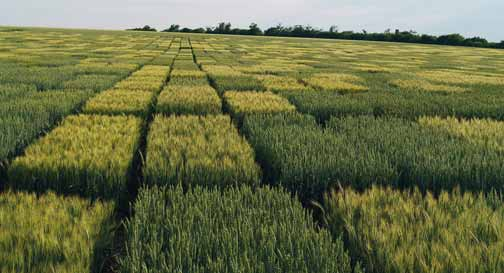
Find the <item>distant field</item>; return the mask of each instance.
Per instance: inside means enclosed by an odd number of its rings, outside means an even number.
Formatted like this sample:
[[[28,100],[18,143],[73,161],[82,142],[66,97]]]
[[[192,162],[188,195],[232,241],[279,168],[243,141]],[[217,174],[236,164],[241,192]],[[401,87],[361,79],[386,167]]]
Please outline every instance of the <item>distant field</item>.
[[[135,32],[0,27],[0,272],[311,272],[428,273],[504,272],[504,119],[504,50],[333,40]]]

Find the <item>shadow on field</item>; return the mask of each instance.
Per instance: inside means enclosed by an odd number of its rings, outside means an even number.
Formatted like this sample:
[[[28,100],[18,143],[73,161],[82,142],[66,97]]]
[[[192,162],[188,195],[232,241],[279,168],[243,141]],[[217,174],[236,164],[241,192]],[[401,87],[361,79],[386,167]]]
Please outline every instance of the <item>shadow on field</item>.
[[[3,161],[0,161],[0,194],[4,190],[7,179],[7,162]]]
[[[118,257],[123,253],[123,246],[124,230],[121,221],[121,217],[116,215],[115,219],[107,219],[102,223],[100,233],[93,250],[92,265],[91,272],[96,273],[110,273],[117,272],[118,264]],[[117,224],[110,223],[114,220]]]

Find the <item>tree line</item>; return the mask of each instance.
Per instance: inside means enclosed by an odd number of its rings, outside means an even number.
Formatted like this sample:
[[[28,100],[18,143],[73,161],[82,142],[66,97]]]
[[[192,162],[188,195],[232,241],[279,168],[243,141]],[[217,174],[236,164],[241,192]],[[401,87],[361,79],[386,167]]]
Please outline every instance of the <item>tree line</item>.
[[[265,36],[292,37],[319,38],[332,39],[358,40],[396,42],[460,46],[480,47],[487,48],[500,48],[504,49],[504,40],[498,43],[490,42],[486,38],[476,37],[467,38],[459,34],[450,34],[437,36],[425,34],[420,34],[412,30],[406,31],[402,31],[398,29],[394,31],[388,29],[383,32],[367,32],[365,29],[360,32],[348,31],[339,31],[338,26],[332,26],[327,30],[317,28],[307,25],[284,26],[281,24],[267,29],[263,31],[256,23],[251,23],[248,29],[237,28],[233,28],[231,23],[227,22],[222,22],[213,27],[206,27],[192,28],[182,27],[177,24],[173,24],[162,32],[198,33],[215,34],[242,35]],[[138,31],[158,31],[147,25],[142,28],[128,29]]]

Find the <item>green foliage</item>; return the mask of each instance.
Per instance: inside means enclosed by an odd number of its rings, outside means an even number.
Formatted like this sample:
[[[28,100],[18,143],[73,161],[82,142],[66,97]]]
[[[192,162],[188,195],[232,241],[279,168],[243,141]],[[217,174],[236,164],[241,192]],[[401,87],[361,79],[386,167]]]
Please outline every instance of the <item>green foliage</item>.
[[[319,121],[328,121],[332,116],[361,115],[390,116],[412,119],[415,119],[421,116],[444,116],[442,117],[454,116],[462,118],[492,118],[500,120],[504,120],[504,100],[499,93],[487,92],[472,92],[448,94],[437,94],[425,92],[408,92],[404,94],[400,92],[370,92],[359,94],[353,94],[341,95],[329,92],[282,92],[282,94],[290,100],[296,106],[299,111],[316,116]]]
[[[319,200],[328,189],[336,187],[338,182],[347,183],[361,187],[374,182],[388,183],[396,179],[394,170],[387,163],[386,159],[378,154],[369,154],[367,157],[359,153],[358,149],[348,145],[348,141],[343,137],[329,131],[325,131],[318,127],[314,119],[310,116],[295,114],[281,114],[277,115],[263,115],[249,116],[245,118],[242,131],[247,137],[255,151],[257,160],[261,163],[266,181],[273,184],[278,184],[293,192],[297,193],[304,202],[313,199]]]
[[[174,85],[170,83],[161,93],[158,99],[157,108],[158,113],[179,115],[186,114],[198,115],[217,114],[221,113],[222,109],[222,103],[216,91],[210,85],[190,86],[192,85],[186,86]]]
[[[58,197],[53,193],[37,196],[33,194],[5,192],[0,195],[0,272],[6,273],[23,272],[38,272],[42,273],[65,272],[85,273],[94,272],[101,272],[106,253],[111,247],[113,240],[112,230],[115,226],[113,213],[114,209],[113,203],[91,202],[83,199]]]
[[[90,90],[97,91],[101,91],[112,87],[117,81],[121,79],[120,77],[113,75],[94,75],[90,74],[88,75],[80,75],[76,78],[72,80],[68,81],[64,83],[64,89]]]
[[[408,273],[459,273],[504,272],[504,258],[501,253],[504,248],[504,204],[500,198],[485,198],[484,195],[462,194],[456,192],[449,194],[445,192],[435,199],[430,193],[424,196],[418,191],[402,192],[386,188],[374,187],[361,194],[352,190],[327,195],[325,199],[326,216],[331,231],[337,239],[342,233],[352,256],[362,261],[367,272]]]
[[[73,79],[77,70],[66,67],[27,67],[10,65],[12,66],[0,66],[0,84],[31,84],[36,85],[38,90],[60,89],[64,87],[64,82]]]
[[[170,85],[185,86],[195,86],[208,85],[208,79],[205,77],[197,77],[183,76],[179,76],[175,75],[172,73],[170,77]]]
[[[417,187],[423,192],[430,190],[436,194],[459,187],[463,191],[503,191],[503,156],[504,150],[503,123],[487,120],[464,120],[417,117],[430,116],[503,120],[504,51],[401,44],[320,40],[276,39],[178,34],[23,28],[18,32],[0,28],[0,184],[6,181],[5,169],[15,157],[9,176],[21,181],[8,181],[10,187],[40,192],[52,190],[65,194],[126,201],[124,194],[135,186],[133,178],[144,177],[148,185],[181,185],[186,191],[197,186],[224,189],[243,184],[256,188],[261,175],[254,158],[263,166],[265,181],[297,194],[306,205],[312,199],[320,201],[324,193],[339,185],[363,191],[376,184],[404,189]],[[430,257],[422,244],[409,239],[420,237],[405,231],[403,248],[397,248],[403,237],[393,238],[368,253],[375,242],[364,235],[362,251],[348,244],[354,256],[364,261],[368,269],[385,259],[385,264],[422,262],[418,268],[429,264],[427,272],[437,272],[437,264],[461,265],[455,257],[472,262],[484,256],[465,271],[482,271],[496,264],[493,255],[481,256],[482,245],[493,247],[494,227],[483,223],[502,225],[483,207],[473,209],[452,221],[450,212],[443,211],[430,214],[451,222],[436,222],[435,238],[426,241],[438,244]],[[250,241],[227,234],[205,238],[215,244],[206,252],[195,251],[180,243],[174,250],[153,239],[146,248],[152,258],[135,260],[157,265],[157,261],[175,259],[215,265],[210,269],[199,267],[195,271],[261,271],[266,264],[246,257],[260,257],[277,264],[282,259],[302,264],[298,268],[274,267],[263,269],[270,272],[297,272],[306,267],[307,252],[284,251],[268,252],[266,242],[238,232]],[[151,105],[169,78],[170,87],[159,97],[159,108],[169,104],[168,114],[217,114],[221,110],[219,97],[225,97],[227,110],[241,126],[241,117],[246,116],[243,131],[256,151],[240,136],[228,117],[157,117],[146,142],[144,129],[149,128]],[[69,125],[67,121],[23,152],[24,148],[67,115],[77,111],[89,97],[123,79],[112,90],[102,93],[88,103],[84,111],[110,115],[136,114],[146,121],[129,117],[97,117],[100,121]],[[269,91],[284,96],[303,114],[257,115],[251,113],[269,112],[270,108],[293,109],[286,101],[260,91]],[[214,250],[227,245],[228,237],[244,242],[254,241],[256,250],[250,252],[236,243],[231,254],[216,254]],[[164,221],[153,225],[162,230],[165,223],[190,231],[171,215],[161,214],[143,221],[160,218]],[[314,28],[278,26],[272,32],[317,33]],[[256,237],[270,222],[259,219],[252,227]],[[217,215],[199,211],[184,217],[200,224],[203,215]],[[253,222],[253,216],[226,216],[225,221]],[[363,223],[388,223],[389,217],[376,218],[383,208]],[[35,216],[45,213],[35,209],[32,225],[51,232]],[[389,209],[400,216],[410,211],[411,207],[398,205]],[[274,233],[277,247],[291,242],[279,233]],[[58,262],[68,259],[50,249],[42,258],[58,257]],[[442,242],[436,240],[443,229],[453,236]],[[389,232],[401,234],[390,225],[372,235]],[[409,33],[383,34],[389,38],[411,37]],[[40,235],[32,246],[54,240]],[[0,238],[14,232],[12,228],[5,232],[0,220]],[[191,204],[206,206],[204,200],[194,196]],[[331,33],[347,37],[361,34],[339,33],[333,28]],[[359,219],[359,209],[351,216],[356,226]],[[328,260],[328,252],[322,251],[317,259]],[[415,257],[413,250],[417,245],[423,256]],[[177,267],[174,271],[192,272],[186,267]],[[145,158],[143,174],[137,168]],[[82,236],[82,232],[73,227],[74,236]],[[484,43],[482,39],[474,38],[469,43]],[[32,255],[26,251],[17,261]],[[343,217],[332,218],[332,226]],[[207,227],[202,234],[214,234]],[[336,237],[347,231],[339,228]],[[308,271],[318,270],[308,263]],[[220,210],[230,207],[225,201]],[[161,238],[153,232],[149,238]],[[223,23],[224,31],[231,25]],[[494,210],[501,205],[489,205]],[[54,216],[56,227],[60,221]],[[114,271],[107,266],[103,271]]]
[[[144,170],[144,175],[147,185],[173,185],[182,184],[186,187],[201,185],[212,187],[225,187],[243,184],[258,185],[260,177],[260,170],[254,161],[254,152],[245,139],[241,137],[228,116],[175,116],[165,117],[158,114],[152,124],[147,140],[147,155]]]
[[[208,79],[206,73],[202,71],[198,69],[198,70],[192,69],[194,70],[183,70],[177,69],[173,70],[170,76],[170,85],[187,86],[194,86],[207,85],[209,84]]]
[[[173,62],[174,57],[171,55],[160,55],[151,62],[149,63],[152,65],[157,65],[170,66]]]
[[[36,137],[63,117],[71,113],[88,98],[93,94],[88,91],[73,91],[69,92],[63,91],[37,92],[30,86],[12,86],[8,87],[0,86],[0,162],[5,160],[17,153],[28,144]]]
[[[25,84],[1,84],[0,87],[0,98],[2,102],[7,101],[9,101],[13,99],[17,99],[26,97],[32,95],[36,93],[37,89],[35,85]]]
[[[87,197],[110,199],[120,199],[127,195],[127,183],[134,154],[137,150],[140,133],[141,120],[130,116],[108,116],[80,115],[67,117],[62,124],[47,135],[28,147],[25,151],[24,155],[15,159],[8,170],[9,184],[13,188],[39,192],[50,190],[65,194],[75,194]]]
[[[196,63],[194,63],[192,55],[188,56],[188,58],[183,58],[179,55],[173,65],[174,70],[188,70],[199,71],[199,68]]]
[[[392,168],[394,176],[389,177],[389,184],[401,187],[413,187],[417,186],[421,189],[439,192],[444,189],[449,190],[459,187],[464,190],[481,191],[504,190],[504,178],[502,153],[504,149],[504,145],[501,140],[504,130],[504,123],[490,120],[472,120],[468,121],[454,119],[422,118],[419,122],[409,121],[393,118],[350,117],[348,118],[334,118],[326,125],[332,130],[336,136],[345,140],[344,144],[359,154],[360,161],[365,162],[376,157],[381,159],[380,165]],[[375,172],[375,180],[386,182],[386,178]],[[355,185],[355,182],[348,178],[343,182]],[[338,155],[345,160],[352,160],[344,155]],[[367,185],[373,180],[366,180]]]
[[[241,91],[262,91],[266,90],[264,86],[261,81],[256,78],[252,76],[223,76],[217,75],[213,76],[210,76],[210,78],[221,95],[228,91],[232,90]]]
[[[90,62],[88,63],[84,62],[75,66],[79,75],[101,75],[99,76],[106,75],[115,75],[121,77],[125,77],[129,75],[134,70],[138,69],[138,65],[134,64],[126,63],[121,63],[99,62]]]
[[[175,272],[180,271],[197,273],[202,272],[255,272],[327,272],[335,273],[352,272],[349,259],[340,240],[333,241],[326,230],[318,230],[311,217],[290,195],[280,190],[262,188],[254,191],[247,187],[240,187],[222,192],[218,190],[207,191],[199,187],[184,194],[181,188],[160,188],[142,189],[134,206],[135,214],[132,219],[126,222],[126,237],[127,255],[120,260],[120,272]]]
[[[258,161],[262,164],[266,180],[271,183],[277,183],[298,194],[303,199],[319,199],[324,192],[331,188],[337,187],[338,183],[351,186],[357,189],[364,189],[374,184],[390,185],[403,188],[412,187],[439,192],[444,189],[449,190],[459,187],[465,190],[481,191],[504,190],[504,176],[501,167],[504,163],[502,159],[503,144],[501,140],[503,124],[499,122],[483,121],[459,121],[452,119],[443,122],[429,122],[427,118],[420,123],[393,118],[351,117],[330,120],[327,129],[318,128],[309,117],[280,115],[278,116],[252,116],[245,119],[243,130],[257,154]],[[451,126],[457,128],[448,130]],[[459,133],[470,131],[474,133]]]

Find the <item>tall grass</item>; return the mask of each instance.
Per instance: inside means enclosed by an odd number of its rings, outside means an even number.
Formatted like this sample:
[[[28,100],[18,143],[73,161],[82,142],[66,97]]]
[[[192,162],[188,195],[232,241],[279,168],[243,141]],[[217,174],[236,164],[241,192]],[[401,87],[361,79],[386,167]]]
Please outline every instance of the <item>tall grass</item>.
[[[80,195],[86,197],[122,200],[128,193],[127,184],[129,177],[129,173],[134,155],[137,151],[140,134],[141,120],[130,116],[114,116],[80,115],[67,117],[62,124],[47,135],[28,147],[23,155],[13,161],[8,171],[9,183],[12,188],[40,192],[52,190],[58,193]]]
[[[128,90],[133,90],[149,92],[158,92],[163,86],[165,82],[166,78],[158,77],[149,77],[131,76],[115,85],[115,89]]]
[[[364,115],[400,117],[413,120],[422,116],[439,116],[446,117],[453,116],[461,118],[491,118],[504,121],[504,99],[498,93],[469,92],[445,94],[438,92],[433,93],[413,91],[403,92],[366,92],[358,94],[352,94],[342,95],[335,93],[319,91],[311,92],[296,92],[288,91],[280,93],[290,100],[300,112],[313,115],[320,121],[324,122],[333,117],[341,117],[349,115],[355,116]]]
[[[313,199],[321,199],[324,192],[331,188],[336,187],[339,182],[362,187],[374,182],[388,183],[397,179],[394,170],[381,155],[371,153],[364,157],[358,150],[351,146],[342,138],[328,131],[325,131],[318,127],[313,117],[299,114],[282,114],[278,115],[264,115],[246,116],[242,130],[256,152],[256,159],[262,164],[265,180],[271,184],[280,185],[293,192],[297,193],[304,202]]]
[[[371,155],[376,154],[386,160],[380,164],[392,166],[397,180],[390,180],[394,185],[402,187],[412,187],[417,186],[421,189],[437,192],[444,190],[449,190],[459,187],[463,190],[480,191],[504,190],[503,153],[503,147],[501,139],[503,133],[498,129],[503,127],[504,123],[488,120],[466,120],[431,118],[423,118],[418,122],[408,121],[395,118],[375,118],[369,117],[333,119],[328,122],[328,126],[337,135],[345,140],[346,144],[361,153],[360,158],[367,158]]]
[[[333,241],[327,231],[317,229],[310,216],[290,195],[282,191],[265,188],[258,189],[254,192],[248,187],[241,187],[224,191],[214,190],[208,191],[198,187],[184,194],[182,188],[160,188],[142,189],[134,206],[135,214],[126,224],[126,256],[120,259],[120,272],[173,272],[180,271],[197,273],[202,272],[248,272],[252,273],[269,272],[352,272],[349,259],[340,240]]]
[[[227,91],[224,95],[225,105],[231,115],[241,123],[245,115],[252,114],[268,114],[293,112],[296,110],[294,106],[289,103],[286,99],[270,92],[239,91]]]
[[[74,79],[65,82],[63,86],[64,89],[77,90],[92,90],[98,92],[112,87],[117,81],[121,79],[121,76],[111,75],[105,75],[87,74],[85,75],[79,75]]]
[[[254,160],[254,152],[245,139],[241,137],[228,116],[175,116],[165,117],[158,114],[152,124],[147,140],[147,154],[144,169],[144,175],[147,185],[174,185],[183,184],[186,188],[198,185],[213,187],[221,187],[234,186],[242,184],[258,185],[260,177],[260,170]]]
[[[243,127],[243,131],[254,148],[257,159],[263,166],[265,179],[270,183],[279,184],[296,193],[303,199],[320,199],[324,192],[341,184],[351,186],[357,189],[366,189],[374,184],[387,185],[402,188],[418,187],[423,190],[438,192],[459,187],[463,190],[478,191],[503,191],[504,181],[501,134],[498,128],[502,127],[501,122],[483,121],[469,121],[426,119],[416,122],[393,118],[356,117],[336,118],[329,121],[325,130],[318,126],[311,117],[292,115],[268,115],[246,117]]]
[[[504,260],[502,253],[504,246],[504,203],[493,195],[487,198],[482,194],[443,193],[436,199],[430,194],[424,196],[417,190],[410,192],[402,192],[388,188],[373,187],[361,194],[352,190],[327,195],[325,199],[326,216],[331,230],[337,239],[342,233],[352,257],[361,260],[367,272],[414,273],[433,273],[504,272]]]
[[[227,91],[233,90],[240,91],[264,91],[265,88],[261,81],[251,76],[235,76],[237,77],[229,76],[212,76],[210,73],[210,78],[213,83],[220,94],[224,94]]]
[[[118,115],[134,115],[142,117],[146,117],[147,115],[153,107],[154,95],[152,92],[140,91],[132,90],[134,91],[126,90],[113,89],[104,92],[89,100],[83,108],[83,112],[89,114]]]
[[[161,93],[158,99],[157,107],[157,112],[169,115],[170,114],[181,115],[188,114],[197,115],[218,114],[222,112],[222,103],[215,89],[214,89],[206,83],[206,85],[190,85],[186,86],[182,85],[175,85],[170,82],[170,83]]]
[[[0,162],[6,160],[16,154],[46,129],[65,116],[71,113],[93,94],[87,91],[72,91],[70,92],[64,91],[39,92],[27,90],[22,87],[13,87],[9,90],[0,86],[0,89],[6,93],[0,94]]]
[[[355,75],[350,74],[332,73],[318,73],[304,79],[307,84],[319,90],[331,92],[348,93],[368,91],[370,89],[361,83],[364,81],[359,77]]]
[[[78,198],[71,198],[59,197],[52,193],[37,196],[33,194],[5,192],[0,195],[0,272],[6,273],[23,272],[38,272],[42,273],[65,272],[85,273],[94,272],[101,272],[105,261],[112,245],[113,239],[112,231],[115,227],[113,203],[93,202]]]
[[[299,92],[310,91],[312,88],[302,83],[297,79],[292,77],[283,76],[267,75],[259,75],[255,77],[262,81],[267,90],[275,93],[283,91],[295,91]]]

